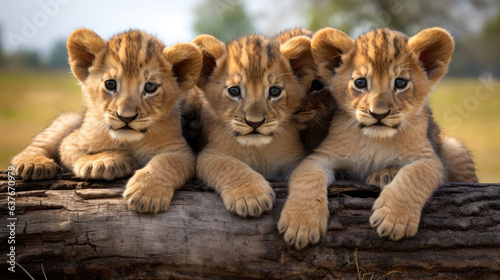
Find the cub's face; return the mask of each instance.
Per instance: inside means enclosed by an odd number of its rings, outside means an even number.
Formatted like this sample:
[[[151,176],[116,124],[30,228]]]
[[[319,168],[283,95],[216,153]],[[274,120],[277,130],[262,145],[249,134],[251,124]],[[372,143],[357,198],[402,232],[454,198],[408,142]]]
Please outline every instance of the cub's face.
[[[365,135],[375,138],[385,138],[394,136],[412,123],[419,116],[427,101],[432,87],[446,72],[453,48],[453,40],[447,32],[438,28],[425,30],[411,38],[407,38],[404,34],[386,29],[379,29],[373,30],[359,37],[355,42],[340,31],[332,29],[324,29],[318,33],[313,40],[313,54],[320,68],[320,74],[326,79],[339,102],[339,106],[353,118],[352,125],[358,127]]]
[[[305,129],[307,125],[316,126],[323,126],[329,124],[323,124],[322,120],[328,116],[335,104],[332,96],[327,87],[325,87],[320,77],[318,77],[317,72],[316,65],[312,63],[309,65],[305,65],[301,66],[315,72],[314,75],[308,75],[301,78],[299,82],[300,82],[306,92],[306,96],[303,99],[299,110],[294,113],[293,118],[295,121],[295,126],[301,129]],[[304,36],[308,38],[313,38],[313,32],[303,28],[296,28],[294,29],[286,30],[276,35],[275,38],[280,44],[284,44],[291,39],[300,36]]]
[[[286,130],[290,128],[288,124],[291,115],[298,110],[305,93],[294,74],[294,63],[290,63],[288,55],[298,59],[308,59],[312,62],[312,55],[305,58],[303,53],[310,53],[310,40],[306,38],[301,38],[294,43],[304,46],[301,52],[280,47],[276,41],[269,40],[261,36],[246,36],[230,43],[226,46],[211,36],[201,35],[195,39],[194,43],[200,46],[205,56],[204,73],[199,84],[212,108],[222,125],[229,129],[237,142],[245,146],[261,146],[269,144],[278,133],[286,134]]]
[[[157,125],[166,120],[179,96],[189,87],[194,86],[194,81],[201,68],[201,52],[192,44],[181,44],[167,48],[156,38],[139,31],[129,31],[118,35],[106,42],[90,30],[81,29],[74,32],[68,41],[68,47],[72,69],[76,77],[81,81],[85,99],[87,103],[87,115],[97,122],[96,129],[101,128],[115,140],[128,142],[139,141],[148,133],[155,133]],[[187,49],[186,53],[178,54],[179,47]],[[180,69],[179,64],[186,65],[185,69]]]

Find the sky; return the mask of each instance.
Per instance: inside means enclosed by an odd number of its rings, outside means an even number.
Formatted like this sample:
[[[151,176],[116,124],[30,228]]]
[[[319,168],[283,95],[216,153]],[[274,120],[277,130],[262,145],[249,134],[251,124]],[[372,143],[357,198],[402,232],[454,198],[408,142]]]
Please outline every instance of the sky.
[[[156,36],[167,45],[179,42],[191,41],[196,35],[192,29],[195,21],[194,9],[202,0],[169,0],[165,1],[153,0],[134,1],[134,0],[37,0],[0,0],[0,24],[2,28],[2,48],[9,53],[24,49],[38,50],[47,55],[56,40],[66,40],[74,29],[83,27],[91,29],[105,39],[109,39],[115,34],[132,28],[140,29]],[[297,25],[297,17],[289,16],[287,20],[280,19],[269,14],[271,10],[286,12],[293,15],[294,9],[286,5],[287,1],[278,1],[280,7],[269,8],[268,1],[264,0],[244,1],[249,13],[257,15],[255,23],[258,31],[274,33],[289,26],[293,27]],[[220,0],[221,7],[214,7],[214,11],[239,3],[239,0]],[[269,26],[273,26],[275,30],[270,30]]]

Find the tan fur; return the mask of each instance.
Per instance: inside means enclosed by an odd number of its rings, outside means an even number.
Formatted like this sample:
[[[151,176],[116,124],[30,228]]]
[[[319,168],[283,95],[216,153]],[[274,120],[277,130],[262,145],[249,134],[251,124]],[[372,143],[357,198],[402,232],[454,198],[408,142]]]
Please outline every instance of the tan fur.
[[[318,75],[316,66],[314,63],[304,66],[314,71],[314,76],[307,76],[308,79],[301,79],[300,82],[306,92],[306,97],[304,98],[300,109],[291,116],[293,120],[292,124],[301,131],[301,138],[307,150],[311,151],[318,146],[328,133],[328,129],[335,107],[335,102],[332,95],[322,80]],[[305,36],[312,39],[313,32],[303,28],[293,28],[295,29],[286,30],[276,35],[275,38],[280,44],[284,44],[291,39],[300,36]]]
[[[207,145],[199,155],[197,161],[197,176],[220,193],[227,209],[241,216],[258,216],[272,208],[274,197],[274,192],[265,179],[286,176],[297,164],[304,154],[298,130],[291,125],[290,117],[299,107],[305,93],[297,79],[305,78],[313,73],[300,67],[312,60],[310,53],[310,39],[303,37],[295,38],[280,47],[277,42],[257,35],[248,35],[225,45],[210,35],[199,35],[193,42],[200,47],[204,55],[204,64],[198,85],[203,90],[207,103],[203,111],[204,130],[207,135]],[[273,98],[269,92],[272,87],[282,88],[281,95]],[[227,90],[232,87],[239,87],[241,96],[231,96]]]
[[[87,29],[79,29],[72,33],[68,41],[69,62],[73,73],[80,81],[87,108],[80,125],[62,140],[59,149],[60,160],[63,166],[73,171],[76,176],[83,179],[98,179],[111,180],[133,175],[127,185],[123,196],[128,200],[129,208],[142,212],[155,212],[167,210],[175,189],[179,188],[194,174],[195,164],[194,156],[181,135],[180,116],[177,101],[186,92],[194,86],[202,65],[202,55],[198,48],[190,43],[181,43],[167,48],[157,39],[145,33],[133,30],[122,33],[107,41],[102,39],[92,31]],[[116,89],[106,88],[106,82],[110,80],[116,81]],[[57,121],[48,128],[55,126]],[[39,134],[36,139],[44,136]]]
[[[327,186],[335,180],[333,171],[345,170],[351,179],[364,180],[371,174],[393,168],[399,169],[392,182],[385,186],[373,207],[374,212],[370,219],[371,226],[377,227],[378,234],[395,240],[416,234],[422,208],[435,189],[445,180],[446,171],[440,156],[439,129],[433,122],[428,100],[431,89],[446,72],[453,50],[453,40],[446,30],[438,28],[427,29],[408,39],[404,34],[386,29],[379,29],[368,32],[354,41],[342,32],[331,28],[326,28],[315,33],[312,44],[313,53],[320,75],[328,84],[338,103],[338,108],[330,127],[330,133],[320,146],[295,169],[290,179],[290,193],[281,215],[278,227],[285,235],[285,240],[299,248],[318,242],[325,232],[329,213],[327,205]],[[395,88],[395,79],[401,77],[408,81],[408,86],[401,89]],[[356,80],[362,78],[367,80],[367,88],[356,88]],[[451,145],[445,145],[445,151],[452,151]]]

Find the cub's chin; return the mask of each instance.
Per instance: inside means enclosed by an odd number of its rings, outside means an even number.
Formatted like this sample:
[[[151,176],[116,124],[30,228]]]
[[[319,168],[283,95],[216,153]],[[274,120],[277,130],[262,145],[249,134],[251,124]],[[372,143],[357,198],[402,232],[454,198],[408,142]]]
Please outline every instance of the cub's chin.
[[[272,142],[273,138],[271,135],[255,134],[249,134],[245,135],[241,135],[235,137],[238,143],[244,146],[261,147],[267,145]]]
[[[142,140],[144,137],[144,133],[131,129],[125,129],[121,128],[123,129],[111,129],[110,132],[111,137],[115,140],[123,142],[134,142]]]
[[[372,125],[370,126],[362,126],[361,130],[362,130],[363,134],[369,137],[381,139],[390,138],[397,134],[397,129],[392,127],[389,127],[384,125],[380,126],[376,125]]]

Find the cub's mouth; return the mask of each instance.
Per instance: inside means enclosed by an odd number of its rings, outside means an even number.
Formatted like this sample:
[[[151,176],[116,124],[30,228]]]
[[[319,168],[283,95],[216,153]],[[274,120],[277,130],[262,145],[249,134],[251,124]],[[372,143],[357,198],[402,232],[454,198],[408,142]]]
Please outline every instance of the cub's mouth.
[[[111,130],[122,131],[134,131],[142,133],[146,133],[147,132],[147,128],[145,128],[138,130],[131,127],[128,124],[124,126],[117,129],[115,129],[111,127],[110,128]]]
[[[127,124],[123,126],[118,128],[114,128],[110,125],[109,128],[110,134],[113,139],[126,142],[133,142],[142,140],[145,135],[146,131],[147,133],[147,128],[137,129],[135,129]]]
[[[359,126],[364,135],[374,138],[380,138],[378,139],[388,138],[392,137],[397,134],[400,124],[397,124],[390,126],[379,121],[369,125],[362,123]]]
[[[239,144],[246,146],[253,146],[257,147],[260,146],[264,146],[270,143],[273,139],[274,134],[275,133],[271,132],[267,134],[264,134],[255,130],[252,131],[248,133],[244,134],[243,134],[239,132],[235,132],[236,140]]]
[[[398,129],[400,125],[401,124],[397,124],[390,126],[385,124],[379,121],[373,124],[367,125],[363,123],[362,123],[358,126],[362,129],[364,128],[377,127],[385,127],[394,129]]]

